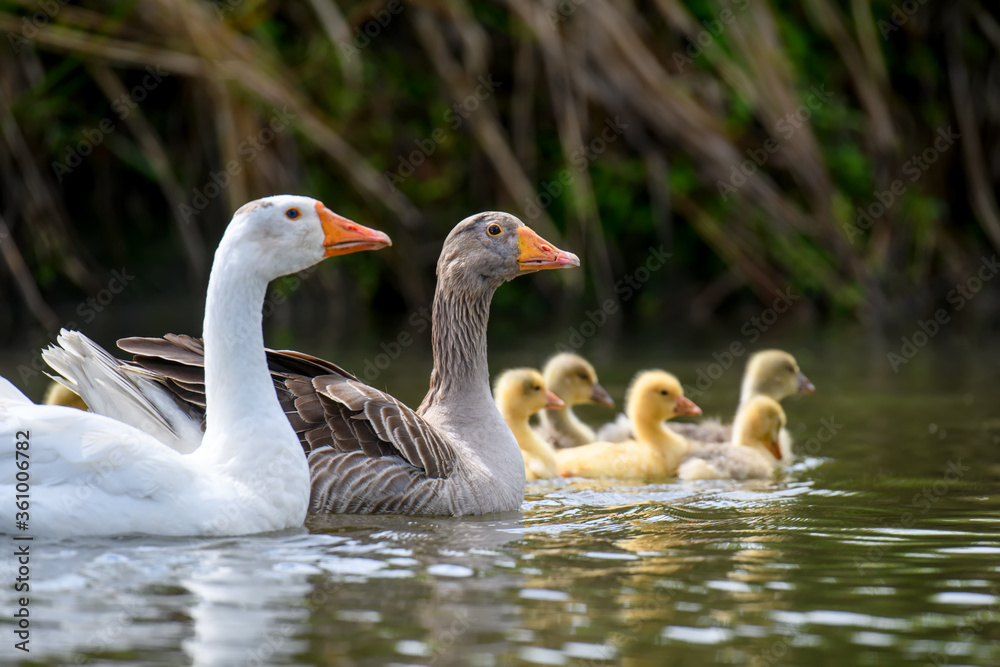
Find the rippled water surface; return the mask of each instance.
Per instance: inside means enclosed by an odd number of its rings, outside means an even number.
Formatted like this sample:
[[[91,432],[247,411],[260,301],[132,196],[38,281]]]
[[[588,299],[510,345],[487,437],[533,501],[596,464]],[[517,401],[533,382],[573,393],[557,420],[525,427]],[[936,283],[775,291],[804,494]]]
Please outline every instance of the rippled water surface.
[[[917,359],[895,376],[880,353],[843,363],[844,353],[799,353],[800,363],[819,388],[817,394],[785,401],[798,459],[775,483],[661,483],[642,485],[574,481],[532,482],[520,514],[457,519],[352,516],[312,518],[307,530],[232,539],[97,538],[31,543],[31,654],[13,651],[14,563],[6,554],[0,566],[3,664],[404,665],[620,664],[625,665],[1000,665],[1000,416],[995,358],[957,350]],[[697,400],[709,414],[731,412],[739,376],[734,368]],[[613,394],[620,399],[630,367],[604,373]],[[664,361],[687,382],[712,359],[701,364]],[[584,414],[596,420],[612,416],[595,409]]]

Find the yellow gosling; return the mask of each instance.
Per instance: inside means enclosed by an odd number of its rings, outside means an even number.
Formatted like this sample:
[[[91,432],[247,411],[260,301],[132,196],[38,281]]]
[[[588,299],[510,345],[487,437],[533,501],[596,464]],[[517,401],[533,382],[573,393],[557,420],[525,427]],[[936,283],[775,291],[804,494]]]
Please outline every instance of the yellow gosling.
[[[626,411],[635,429],[636,439],[617,443],[599,442],[556,452],[559,475],[564,476],[630,478],[654,478],[675,476],[680,459],[688,450],[688,442],[666,427],[663,421],[679,415],[701,415],[700,408],[683,395],[682,386],[674,375],[659,370],[639,372],[628,391],[626,401]]]
[[[743,405],[736,416],[733,428],[733,440],[731,444],[704,443],[692,443],[691,450],[679,467],[678,476],[682,479],[769,479],[773,477],[775,468],[783,457],[780,435],[786,423],[785,413],[777,401],[765,395],[757,395]]]
[[[614,409],[614,402],[608,393],[600,384],[594,367],[583,357],[572,353],[560,353],[549,359],[544,368],[544,377],[547,387],[566,404],[562,409],[548,409],[540,414],[540,425],[537,430],[541,437],[556,447],[563,448],[574,447],[594,442],[596,438],[594,430],[580,420],[572,411],[572,406],[586,404],[597,404]]]
[[[770,349],[757,352],[749,358],[742,378],[740,400],[736,413],[745,404],[756,396],[765,395],[779,402],[794,393],[811,394],[816,388],[801,371],[796,359],[790,354],[782,350]],[[671,426],[672,430],[686,439],[709,443],[730,443],[733,438],[733,426],[714,417],[705,419],[697,423],[678,423]],[[616,420],[598,429],[598,439],[614,442],[632,438],[632,424],[626,415],[619,415]],[[792,460],[792,440],[789,433],[783,428],[780,439],[783,455],[781,463],[786,464]]]
[[[530,416],[544,409],[556,409],[565,407],[564,402],[551,391],[547,391],[543,377],[538,371],[528,368],[519,368],[506,371],[497,379],[494,389],[494,399],[498,409],[517,440],[524,461],[526,480],[531,480],[552,478],[557,475],[555,452],[550,444],[539,437],[528,423]]]

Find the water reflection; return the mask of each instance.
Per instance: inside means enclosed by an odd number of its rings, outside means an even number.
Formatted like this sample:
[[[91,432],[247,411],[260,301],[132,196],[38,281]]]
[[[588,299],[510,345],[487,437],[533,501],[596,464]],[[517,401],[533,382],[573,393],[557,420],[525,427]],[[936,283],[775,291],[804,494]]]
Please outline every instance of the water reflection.
[[[554,480],[532,483],[521,514],[453,519],[418,517],[315,517],[304,530],[229,540],[138,538],[37,541],[32,544],[32,664],[363,665],[678,664],[791,665],[1000,664],[1000,443],[993,376],[977,365],[942,365],[933,372],[869,377],[860,367],[812,361],[809,372],[822,393],[789,406],[790,421],[800,442],[831,416],[844,426],[815,453],[803,455],[773,483],[700,482],[619,485],[611,482]],[[9,640],[15,599],[13,559],[0,558],[0,605],[8,639],[0,645],[0,663],[27,664]]]

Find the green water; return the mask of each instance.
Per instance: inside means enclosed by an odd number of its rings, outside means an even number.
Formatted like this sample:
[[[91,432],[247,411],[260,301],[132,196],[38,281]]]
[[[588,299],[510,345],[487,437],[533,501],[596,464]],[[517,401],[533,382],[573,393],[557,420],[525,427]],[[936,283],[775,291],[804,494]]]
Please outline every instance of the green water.
[[[880,349],[819,342],[792,347],[818,391],[784,402],[797,449],[796,462],[773,483],[663,483],[644,485],[565,481],[531,483],[520,514],[458,519],[385,516],[342,516],[311,519],[307,530],[231,539],[100,538],[34,542],[31,655],[14,652],[11,631],[13,562],[6,556],[0,565],[4,587],[0,653],[4,664],[125,664],[562,665],[1000,665],[1000,423],[996,353],[958,344],[929,347],[896,375]],[[653,364],[648,349],[639,363],[597,364],[607,387],[619,400],[628,378],[637,366],[666,365],[688,384],[712,361],[711,352],[665,355]],[[401,360],[376,383],[395,388],[414,405],[425,382],[425,363]],[[731,412],[742,361],[695,399],[711,415]],[[494,356],[494,367],[525,361],[511,354]],[[583,414],[594,421],[611,418],[612,412],[595,408]]]

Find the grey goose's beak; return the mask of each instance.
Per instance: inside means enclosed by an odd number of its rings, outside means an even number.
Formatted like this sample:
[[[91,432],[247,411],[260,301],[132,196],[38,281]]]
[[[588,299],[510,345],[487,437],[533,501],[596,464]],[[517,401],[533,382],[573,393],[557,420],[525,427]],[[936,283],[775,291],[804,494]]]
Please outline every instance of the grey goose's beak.
[[[575,254],[561,250],[545,240],[527,226],[520,226],[518,230],[518,253],[517,261],[521,271],[533,271],[546,269],[569,268],[580,266],[580,260]]]

